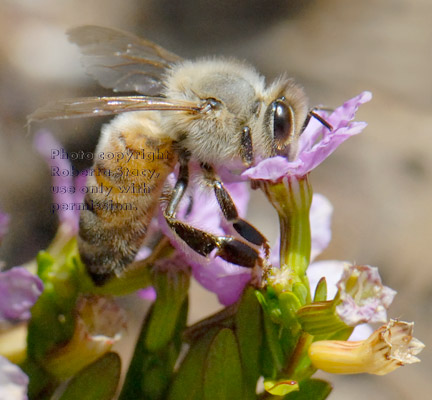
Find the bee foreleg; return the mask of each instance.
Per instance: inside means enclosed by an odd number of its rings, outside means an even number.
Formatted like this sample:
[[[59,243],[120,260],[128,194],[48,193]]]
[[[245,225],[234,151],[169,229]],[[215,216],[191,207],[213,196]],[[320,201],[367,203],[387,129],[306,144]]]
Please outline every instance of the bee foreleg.
[[[217,177],[212,167],[207,164],[201,164],[206,178],[212,186],[219,205],[224,216],[228,222],[232,223],[233,227],[237,232],[241,236],[250,242],[258,246],[263,246],[267,257],[269,253],[269,247],[267,239],[253,226],[250,223],[239,217],[237,209],[231,197],[221,181]]]

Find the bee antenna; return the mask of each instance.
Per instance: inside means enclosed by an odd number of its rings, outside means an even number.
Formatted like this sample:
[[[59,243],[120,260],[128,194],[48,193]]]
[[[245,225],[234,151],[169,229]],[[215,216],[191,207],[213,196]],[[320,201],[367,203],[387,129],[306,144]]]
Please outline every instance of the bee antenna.
[[[329,123],[322,117],[313,110],[312,109],[309,113],[310,116],[315,118],[316,119],[323,125],[328,129],[331,131],[333,130],[333,126]]]
[[[329,110],[327,109],[326,109],[314,107],[308,113],[302,128],[302,132],[305,130],[309,123],[312,117],[316,119],[330,131],[334,130],[333,129],[333,126],[317,113],[314,111],[319,110]]]

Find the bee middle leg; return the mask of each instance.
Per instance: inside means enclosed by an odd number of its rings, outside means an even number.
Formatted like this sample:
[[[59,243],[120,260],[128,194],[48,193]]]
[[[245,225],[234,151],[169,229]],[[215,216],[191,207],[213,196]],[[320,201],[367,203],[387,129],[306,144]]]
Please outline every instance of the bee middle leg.
[[[231,263],[250,268],[260,265],[262,261],[257,251],[245,243],[230,236],[218,236],[198,229],[180,220],[176,219],[175,214],[177,208],[187,188],[189,177],[188,158],[183,156],[180,160],[179,175],[169,202],[164,212],[164,216],[169,226],[189,247],[202,256],[207,256],[217,248],[216,255]]]
[[[230,195],[215,173],[213,168],[207,164],[202,164],[201,166],[204,172],[205,177],[213,188],[217,201],[224,216],[228,222],[230,222],[237,233],[248,241],[258,246],[262,246],[265,252],[266,257],[268,257],[270,249],[267,240],[264,235],[248,222],[245,220],[239,217],[235,204]]]

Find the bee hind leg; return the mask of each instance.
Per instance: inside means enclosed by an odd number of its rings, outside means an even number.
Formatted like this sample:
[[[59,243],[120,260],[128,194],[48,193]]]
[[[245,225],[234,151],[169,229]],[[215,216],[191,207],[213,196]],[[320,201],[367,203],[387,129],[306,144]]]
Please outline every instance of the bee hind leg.
[[[165,215],[168,224],[173,231],[192,249],[199,254],[205,257],[209,255],[213,250],[217,249],[215,255],[231,263],[244,267],[253,268],[257,265],[261,265],[262,262],[257,251],[245,243],[229,236],[217,236],[193,227],[172,217]]]
[[[237,233],[251,243],[258,246],[262,246],[265,252],[266,257],[268,257],[270,249],[267,240],[262,233],[258,231],[255,227],[245,220],[239,217],[235,204],[223,184],[216,175],[212,167],[207,164],[201,164],[206,178],[210,183],[213,188],[216,198],[223,214],[227,221],[230,222]]]
[[[219,236],[203,231],[192,226],[175,218],[175,212],[187,188],[189,176],[188,161],[187,157],[181,157],[179,175],[170,200],[164,212],[165,218],[170,228],[192,249],[199,254],[205,257],[216,249],[216,255],[229,262],[242,266],[252,268],[262,263],[257,251],[245,243],[230,236]],[[245,231],[248,229],[246,224],[241,228]],[[256,241],[261,241],[257,236]],[[257,231],[252,227],[254,231]]]

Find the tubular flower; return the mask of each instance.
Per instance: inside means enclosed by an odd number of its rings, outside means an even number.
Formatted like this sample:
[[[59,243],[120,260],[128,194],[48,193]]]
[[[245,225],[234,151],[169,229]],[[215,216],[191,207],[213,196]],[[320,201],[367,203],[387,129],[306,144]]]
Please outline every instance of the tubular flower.
[[[391,320],[388,324],[380,327],[366,340],[354,342],[327,340],[314,342],[309,348],[309,356],[314,366],[326,372],[344,374],[367,373],[379,375],[384,375],[403,365],[415,363],[421,360],[415,356],[424,349],[424,344],[412,336],[414,323],[410,323],[396,320]]]

